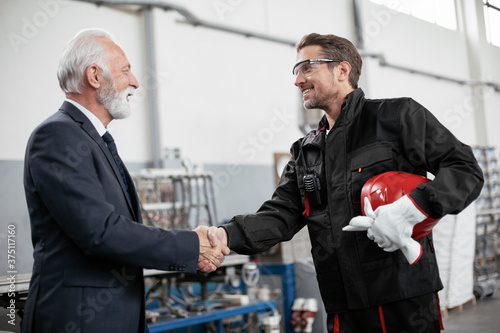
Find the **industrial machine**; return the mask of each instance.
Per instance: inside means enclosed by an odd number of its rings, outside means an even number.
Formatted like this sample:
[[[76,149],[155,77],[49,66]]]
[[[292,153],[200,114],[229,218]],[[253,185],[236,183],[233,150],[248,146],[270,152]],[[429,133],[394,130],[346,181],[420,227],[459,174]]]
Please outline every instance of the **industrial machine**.
[[[246,288],[255,286],[259,278],[259,267],[251,262],[249,256],[232,253],[227,256],[219,269],[209,274],[200,272],[193,274],[155,270],[145,270],[147,319],[150,323],[150,332],[160,332],[197,324],[201,327],[199,332],[213,332],[232,331],[236,329],[257,329],[273,326],[278,316],[275,303],[270,298],[263,301],[255,298],[250,299]],[[183,169],[148,169],[132,175],[140,200],[144,224],[167,229],[193,229],[200,225],[214,226],[218,224],[212,175],[206,172],[189,172]]]

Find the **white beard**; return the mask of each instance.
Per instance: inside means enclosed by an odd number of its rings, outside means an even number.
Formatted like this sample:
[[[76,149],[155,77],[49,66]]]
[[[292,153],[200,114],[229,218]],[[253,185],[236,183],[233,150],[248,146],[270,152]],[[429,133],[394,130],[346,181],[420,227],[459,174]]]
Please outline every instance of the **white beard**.
[[[106,79],[105,83],[98,93],[97,99],[101,103],[114,119],[123,119],[129,117],[131,112],[130,104],[127,100],[128,95],[132,95],[136,89],[133,87],[128,87],[124,90],[122,92],[118,92],[113,81]]]

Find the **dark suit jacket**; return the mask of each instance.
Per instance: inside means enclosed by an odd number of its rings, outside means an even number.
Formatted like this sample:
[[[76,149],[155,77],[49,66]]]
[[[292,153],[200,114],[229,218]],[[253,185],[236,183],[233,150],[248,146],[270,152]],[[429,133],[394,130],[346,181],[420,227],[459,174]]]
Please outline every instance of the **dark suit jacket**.
[[[199,243],[197,235],[193,231],[164,230],[143,225],[135,189],[127,171],[132,194],[129,200],[117,167],[105,143],[87,117],[70,103],[65,102],[59,110],[35,129],[28,142],[25,160],[24,183],[30,217],[34,252],[34,263],[23,323],[23,332],[112,332],[127,333],[148,332],[144,317],[144,285],[142,268],[196,272],[199,253]]]

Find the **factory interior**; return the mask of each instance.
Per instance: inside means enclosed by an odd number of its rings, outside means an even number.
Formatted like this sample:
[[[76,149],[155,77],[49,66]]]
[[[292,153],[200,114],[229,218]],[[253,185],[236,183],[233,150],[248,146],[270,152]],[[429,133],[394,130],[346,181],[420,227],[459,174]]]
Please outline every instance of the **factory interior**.
[[[128,119],[113,120],[106,128],[113,136],[122,159],[135,185],[144,224],[155,228],[192,230],[200,226],[222,226],[238,215],[255,213],[266,200],[270,199],[289,160],[291,145],[316,127],[324,113],[321,109],[306,109],[291,71],[297,59],[296,43],[306,34],[314,33],[339,35],[353,42],[364,60],[359,85],[368,99],[410,97],[430,111],[459,140],[470,147],[484,175],[484,184],[478,198],[458,214],[443,216],[432,231],[442,288],[438,293],[444,332],[498,332],[500,252],[500,81],[500,0],[164,0],[1,0],[0,5],[0,70],[2,74],[0,150],[0,333],[21,332],[22,318],[33,267],[33,247],[29,215],[23,182],[25,152],[30,135],[39,124],[58,110],[65,98],[56,76],[59,59],[66,44],[81,29],[98,28],[109,31],[125,52],[140,86],[129,101],[132,113]],[[145,317],[150,332],[284,332],[327,332],[327,315],[319,289],[308,230],[305,226],[289,240],[275,245],[261,253],[249,255],[232,251],[214,273],[190,273],[144,268]]]

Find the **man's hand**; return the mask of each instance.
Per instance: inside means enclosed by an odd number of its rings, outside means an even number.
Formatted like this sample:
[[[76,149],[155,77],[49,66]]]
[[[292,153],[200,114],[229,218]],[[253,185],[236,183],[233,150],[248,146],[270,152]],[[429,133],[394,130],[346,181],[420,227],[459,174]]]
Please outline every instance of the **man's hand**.
[[[362,231],[367,230],[367,237],[377,243],[384,251],[391,252],[400,249],[403,253],[410,264],[412,265],[416,263],[422,254],[422,248],[420,244],[411,238],[413,227],[427,217],[417,208],[409,197],[405,195],[393,203],[380,206],[374,212],[368,199],[369,198],[365,198],[364,209],[366,216],[359,216],[352,218],[348,226],[343,228],[344,231]]]
[[[209,228],[208,233],[208,238],[212,246],[216,246],[220,243],[221,243],[227,246],[228,241],[227,236],[225,229],[212,226],[212,227]]]
[[[228,255],[230,251],[225,242],[220,241],[213,247],[210,242],[208,233],[209,229],[207,226],[200,226],[193,230],[197,233],[199,238],[200,248],[199,254],[198,269],[203,272],[208,273],[215,271],[221,264],[224,260],[224,255]]]

